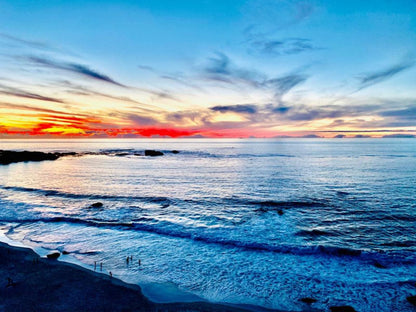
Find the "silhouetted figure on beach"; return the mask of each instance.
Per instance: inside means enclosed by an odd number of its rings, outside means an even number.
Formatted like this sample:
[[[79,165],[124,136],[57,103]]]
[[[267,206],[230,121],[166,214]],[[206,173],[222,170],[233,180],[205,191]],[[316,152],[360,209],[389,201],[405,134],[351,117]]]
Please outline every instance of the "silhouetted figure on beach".
[[[102,271],[103,267],[102,261],[100,264],[100,271]]]
[[[141,260],[139,258],[138,263],[140,267],[141,264]]]
[[[111,271],[109,271],[109,274],[112,279],[112,275],[113,276]]]
[[[128,266],[129,263],[129,257],[127,255],[126,262]]]

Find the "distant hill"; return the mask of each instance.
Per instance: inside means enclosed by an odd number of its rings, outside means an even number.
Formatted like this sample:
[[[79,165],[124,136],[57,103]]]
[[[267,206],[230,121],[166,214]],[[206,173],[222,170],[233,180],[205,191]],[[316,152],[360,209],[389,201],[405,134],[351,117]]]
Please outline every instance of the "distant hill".
[[[416,135],[408,134],[393,134],[389,135],[385,135],[381,138],[416,138]]]

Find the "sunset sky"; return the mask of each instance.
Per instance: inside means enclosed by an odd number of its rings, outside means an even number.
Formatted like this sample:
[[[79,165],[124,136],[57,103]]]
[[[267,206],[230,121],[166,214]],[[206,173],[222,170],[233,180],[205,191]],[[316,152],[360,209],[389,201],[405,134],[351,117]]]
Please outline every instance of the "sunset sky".
[[[416,135],[416,0],[383,1],[275,0],[158,0],[113,1],[107,0],[56,0],[52,1],[0,0],[0,138],[113,137],[263,137],[316,135],[324,137],[355,136]]]

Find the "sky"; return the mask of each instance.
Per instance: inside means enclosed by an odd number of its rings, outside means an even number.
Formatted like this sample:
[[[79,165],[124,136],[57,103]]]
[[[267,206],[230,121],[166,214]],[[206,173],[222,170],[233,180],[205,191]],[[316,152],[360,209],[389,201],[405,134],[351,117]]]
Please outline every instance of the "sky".
[[[207,137],[222,138],[307,136],[334,137],[400,137],[416,135],[416,0],[347,1],[311,0],[119,0],[0,0],[0,138],[62,138]]]

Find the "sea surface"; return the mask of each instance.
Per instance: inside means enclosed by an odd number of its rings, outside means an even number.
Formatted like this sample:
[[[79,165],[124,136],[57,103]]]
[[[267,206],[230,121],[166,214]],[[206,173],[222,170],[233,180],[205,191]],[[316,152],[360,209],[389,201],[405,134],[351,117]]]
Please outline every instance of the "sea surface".
[[[147,139],[59,141],[55,140],[0,141],[0,150],[77,151],[83,156],[67,156],[54,161],[18,163],[0,167],[0,228],[10,238],[32,247],[71,252],[68,256],[97,271],[109,272],[125,281],[139,284],[157,301],[157,293],[152,295],[152,289],[176,289],[179,300],[195,296],[212,301],[255,305],[268,308],[299,311],[308,307],[298,299],[305,297],[318,299],[311,307],[327,311],[331,305],[351,305],[358,311],[415,311],[405,298],[416,293],[416,139],[285,139],[275,140]],[[158,157],[141,156],[145,149],[156,149],[166,154]],[[161,292],[159,301],[173,299]],[[103,203],[102,207],[92,207],[97,202]]]

